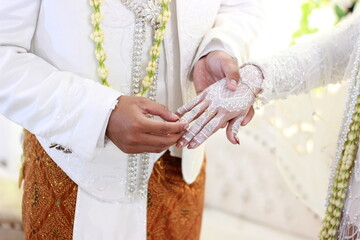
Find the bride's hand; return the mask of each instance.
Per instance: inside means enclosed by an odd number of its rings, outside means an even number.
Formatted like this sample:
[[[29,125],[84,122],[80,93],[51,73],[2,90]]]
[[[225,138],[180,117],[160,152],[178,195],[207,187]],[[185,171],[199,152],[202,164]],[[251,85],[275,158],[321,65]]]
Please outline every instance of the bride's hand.
[[[225,79],[218,81],[205,90],[198,96],[194,99],[177,110],[177,114],[181,117],[181,121],[185,121],[192,124],[189,128],[178,142],[177,147],[183,147],[187,146],[191,149],[196,148],[220,128],[225,126],[229,123],[227,127],[227,138],[234,144],[239,144],[237,134],[241,124],[252,107],[256,96],[259,92],[263,78],[261,70],[257,67],[253,65],[246,65],[240,70],[241,80],[236,91],[232,91],[227,88]]]

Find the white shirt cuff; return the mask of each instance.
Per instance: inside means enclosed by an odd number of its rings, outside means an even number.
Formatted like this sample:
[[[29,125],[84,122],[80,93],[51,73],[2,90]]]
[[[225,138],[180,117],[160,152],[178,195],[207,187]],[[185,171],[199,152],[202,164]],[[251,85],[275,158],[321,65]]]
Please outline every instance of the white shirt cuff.
[[[97,143],[97,147],[105,147],[106,143],[107,143],[108,139],[106,135],[106,131],[110,117],[112,112],[115,108],[118,103],[118,100],[116,100],[112,106],[110,108],[107,116],[104,123],[103,122],[103,127],[100,133],[100,135]]]

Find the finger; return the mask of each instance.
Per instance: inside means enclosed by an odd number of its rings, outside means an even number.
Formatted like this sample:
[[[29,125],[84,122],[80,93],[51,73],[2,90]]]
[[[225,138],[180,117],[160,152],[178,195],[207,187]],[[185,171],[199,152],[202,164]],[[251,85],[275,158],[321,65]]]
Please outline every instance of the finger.
[[[217,115],[217,116],[213,118],[210,122],[208,122],[205,126],[194,138],[190,143],[188,147],[189,149],[193,149],[198,147],[214,133],[215,133],[226,120],[223,119],[223,115]]]
[[[241,114],[230,122],[228,126],[226,131],[227,137],[228,139],[231,143],[240,145],[240,142],[238,136],[238,132],[242,123],[247,116],[251,117],[251,111],[253,111],[255,110],[251,107],[247,109]]]
[[[236,144],[240,145],[240,143],[239,139],[237,135],[241,124],[246,116],[242,115],[234,119],[230,121],[230,122],[227,128],[226,133],[228,139],[232,144]]]
[[[175,122],[180,119],[179,118],[177,115],[169,111],[168,108],[163,105],[150,100],[145,100],[147,101],[143,101],[141,106],[140,106],[145,114],[150,114],[152,115],[161,117],[163,120],[173,122]]]
[[[203,113],[208,106],[208,103],[204,101],[202,102],[201,102],[193,108],[188,112],[184,114],[181,118],[181,121],[185,122],[190,123],[195,119],[202,113]]]
[[[141,143],[145,145],[146,145],[159,148],[167,148],[177,143],[184,133],[185,132],[181,132],[179,133],[166,135],[158,136],[160,135],[147,134],[143,134],[141,139]]]
[[[237,89],[238,84],[240,80],[240,75],[238,66],[236,60],[230,57],[228,58],[230,59],[224,60],[222,62],[222,66],[226,79],[226,84],[228,89],[234,91]]]
[[[189,102],[185,104],[176,111],[176,113],[178,116],[182,116],[183,115],[189,111],[196,106],[199,102],[203,100],[204,96],[204,93],[203,93],[199,95]]]
[[[145,145],[132,145],[128,147],[122,151],[127,154],[133,154],[150,153],[159,153],[166,150],[165,148],[154,147]]]
[[[148,145],[136,144],[137,145],[133,144],[126,146],[122,151],[127,154],[133,154],[150,153],[159,153],[166,150],[168,148],[162,148]]]
[[[141,123],[140,126],[140,130],[145,131],[143,132],[152,134],[161,135],[165,135],[178,133],[183,131],[186,130],[189,124],[186,122],[179,122],[181,121],[175,122],[164,122],[148,118],[144,118]]]
[[[252,119],[255,113],[255,111],[253,107],[251,105],[251,107],[248,113],[241,124],[241,126],[246,126]]]
[[[164,136],[161,136],[149,134],[141,134],[139,138],[130,142],[129,140],[128,145],[125,152],[129,154],[142,153],[146,152],[153,153],[158,153],[163,151],[167,149],[171,146],[175,144],[181,137],[184,133],[183,132],[176,134],[172,134]]]
[[[125,153],[129,154],[133,154],[150,153],[160,153],[167,150],[170,147],[163,147],[165,148],[151,146],[145,145],[138,145],[134,146],[129,146],[125,152]]]
[[[185,133],[180,140],[176,146],[180,148],[183,147],[187,146],[188,144],[200,131],[214,116],[216,114],[215,112],[205,111],[192,125]]]

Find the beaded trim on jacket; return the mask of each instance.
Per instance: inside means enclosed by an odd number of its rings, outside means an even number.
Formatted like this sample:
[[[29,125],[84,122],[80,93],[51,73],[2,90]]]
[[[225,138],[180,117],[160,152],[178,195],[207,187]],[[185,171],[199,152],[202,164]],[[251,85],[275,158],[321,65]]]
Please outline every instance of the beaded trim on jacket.
[[[170,13],[169,6],[170,0],[148,0],[142,4],[137,3],[130,0],[121,0],[124,6],[135,14],[135,20],[134,41],[132,63],[132,88],[131,92],[133,96],[142,96],[146,97],[155,102],[156,96],[158,71],[160,51],[161,44],[164,38],[167,23],[170,19]],[[130,154],[128,160],[128,167],[127,188],[129,199],[139,197],[143,199],[147,197],[147,181],[149,177],[149,153],[143,153],[141,154]],[[104,18],[101,12],[101,3],[105,0],[90,0],[90,4],[94,10],[91,19],[95,31],[90,35],[96,45],[95,54],[99,64],[98,73],[103,85],[110,86],[107,80],[109,71],[105,65],[106,55],[104,48],[103,50],[104,33],[99,26]],[[153,45],[150,50],[150,60],[146,69],[147,76],[141,81],[141,75],[142,53],[146,37],[146,24],[150,23],[153,30]]]
[[[335,161],[334,162],[330,177],[328,194],[326,203],[327,207],[322,229],[320,233],[320,240],[333,240],[337,239],[341,218],[344,214],[344,205],[346,197],[346,189],[348,188],[352,171],[354,167],[359,141],[360,111],[360,40],[357,45],[358,46],[354,68],[351,75],[351,81],[346,105],[347,107],[347,114],[344,115],[342,130],[339,137]]]

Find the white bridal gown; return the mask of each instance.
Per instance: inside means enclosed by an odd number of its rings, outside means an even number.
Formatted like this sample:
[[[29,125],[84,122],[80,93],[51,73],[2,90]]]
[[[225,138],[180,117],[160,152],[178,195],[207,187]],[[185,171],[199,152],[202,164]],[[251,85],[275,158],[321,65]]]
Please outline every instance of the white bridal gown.
[[[261,60],[251,62],[260,67],[264,73],[263,91],[260,97],[261,102],[266,103],[272,100],[282,98],[286,98],[291,95],[307,92],[315,88],[344,80],[349,80],[349,91],[339,135],[335,159],[333,159],[333,166],[336,166],[342,150],[343,143],[348,131],[354,105],[354,101],[359,93],[360,85],[360,75],[359,71],[360,63],[360,34],[360,14],[355,14],[338,25],[333,30],[308,37],[305,41],[274,56]],[[358,153],[355,167],[352,176],[348,192],[339,234],[339,239],[360,239],[360,170],[359,155]],[[314,162],[320,159],[313,159]],[[333,138],[333,143],[337,140]],[[298,108],[295,104],[293,107]],[[291,161],[291,158],[286,161]]]

